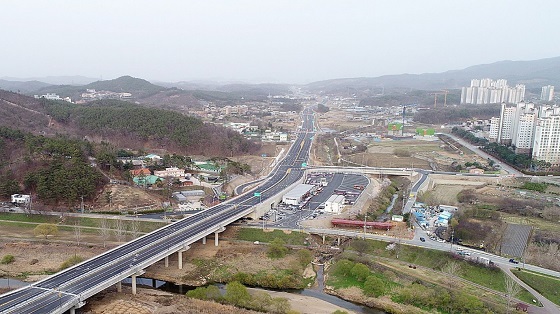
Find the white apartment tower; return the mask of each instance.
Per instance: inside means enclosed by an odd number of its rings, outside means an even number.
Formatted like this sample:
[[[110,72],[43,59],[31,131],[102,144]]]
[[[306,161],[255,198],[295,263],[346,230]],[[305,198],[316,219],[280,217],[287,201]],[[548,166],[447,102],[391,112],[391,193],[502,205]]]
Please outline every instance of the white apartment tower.
[[[494,80],[487,78],[483,79],[475,79],[471,80],[471,87],[462,87],[461,98],[461,103],[468,104],[486,104],[506,102],[511,103],[518,103],[524,99],[525,95],[525,86],[521,84],[517,84],[514,88],[507,85],[507,80],[503,79]]]
[[[489,140],[493,142],[498,142],[498,137],[500,126],[500,118],[498,117],[492,117],[490,120]]]
[[[515,111],[512,134],[512,143],[516,148],[516,153],[530,154],[533,143],[535,126],[538,115],[538,111],[535,107],[533,103],[529,103],[519,102]]]
[[[501,112],[499,123],[500,122],[498,131],[497,142],[504,144],[511,144],[513,137],[513,131],[514,121],[516,114],[516,107],[507,107],[505,103],[502,103],[502,107]]]
[[[533,145],[533,151],[532,155],[533,159],[545,161],[551,163],[552,167],[556,167],[560,166],[560,108],[556,107],[542,106],[540,112],[540,116],[537,120]]]
[[[548,85],[542,87],[540,99],[544,101],[552,101],[554,98],[554,86],[550,85]]]

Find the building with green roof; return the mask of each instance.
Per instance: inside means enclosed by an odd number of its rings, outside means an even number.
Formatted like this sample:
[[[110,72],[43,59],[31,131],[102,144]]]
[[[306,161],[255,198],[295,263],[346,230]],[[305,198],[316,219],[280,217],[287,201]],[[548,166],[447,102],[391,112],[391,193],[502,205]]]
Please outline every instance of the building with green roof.
[[[162,181],[162,178],[159,177],[154,175],[148,175],[146,176],[137,176],[133,178],[133,182],[137,185],[144,186],[150,186],[155,184],[159,181]]]

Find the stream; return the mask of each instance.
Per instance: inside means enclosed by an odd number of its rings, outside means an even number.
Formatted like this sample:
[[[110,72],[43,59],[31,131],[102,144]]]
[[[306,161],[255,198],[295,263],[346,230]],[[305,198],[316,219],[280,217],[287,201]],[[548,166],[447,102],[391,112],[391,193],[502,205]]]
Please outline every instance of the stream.
[[[348,301],[333,295],[323,292],[324,286],[323,266],[322,265],[318,267],[317,274],[317,286],[312,288],[308,288],[300,290],[277,290],[258,287],[253,288],[264,291],[281,291],[293,294],[296,294],[319,299],[345,309],[346,310],[361,314],[382,314],[387,312]],[[180,294],[185,294],[187,291],[195,289],[197,287],[185,285],[178,285],[168,282],[149,278],[137,277],[137,284],[158,289],[164,291]],[[213,284],[218,287],[222,293],[225,293],[225,284]],[[132,279],[126,278],[122,283],[130,284]]]

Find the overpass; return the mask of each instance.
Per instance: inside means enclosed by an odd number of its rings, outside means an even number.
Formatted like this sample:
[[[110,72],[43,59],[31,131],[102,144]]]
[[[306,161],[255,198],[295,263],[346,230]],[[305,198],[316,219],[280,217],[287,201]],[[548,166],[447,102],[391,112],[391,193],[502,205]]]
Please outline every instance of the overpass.
[[[115,284],[120,291],[122,279],[132,277],[132,292],[136,293],[136,277],[142,275],[145,268],[163,259],[167,267],[170,254],[178,253],[178,266],[182,268],[182,256],[192,243],[201,240],[206,244],[206,236],[214,234],[215,245],[218,245],[218,234],[225,230],[225,226],[254,212],[257,207],[272,201],[285,189],[302,181],[304,171],[301,166],[307,161],[314,133],[314,118],[310,108],[306,108],[302,113],[302,125],[297,137],[283,160],[277,163],[276,167],[261,184],[249,192],[240,196],[152,232],[33,284],[7,293],[0,296],[0,313],[63,313],[67,311],[74,313],[76,309],[84,305],[88,298]]]

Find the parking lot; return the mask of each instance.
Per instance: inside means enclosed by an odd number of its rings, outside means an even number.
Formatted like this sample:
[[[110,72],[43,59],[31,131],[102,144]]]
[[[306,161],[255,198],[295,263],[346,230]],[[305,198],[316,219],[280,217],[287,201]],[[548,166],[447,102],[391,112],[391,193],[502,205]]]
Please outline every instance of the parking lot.
[[[317,186],[316,191],[298,205],[289,205],[281,203],[266,213],[259,219],[263,226],[271,225],[269,226],[295,229],[299,228],[299,222],[303,220],[314,219],[325,216],[334,214],[324,212],[325,202],[334,194],[344,195],[345,199],[345,205],[349,206],[353,205],[368,183],[368,179],[362,175],[335,173],[314,173],[306,176],[305,183]]]

